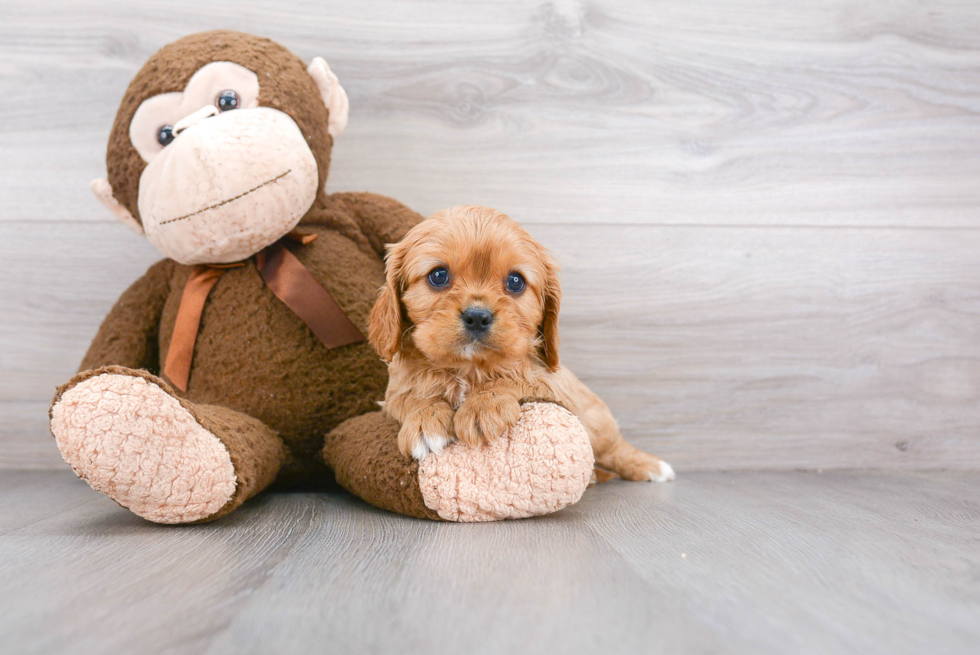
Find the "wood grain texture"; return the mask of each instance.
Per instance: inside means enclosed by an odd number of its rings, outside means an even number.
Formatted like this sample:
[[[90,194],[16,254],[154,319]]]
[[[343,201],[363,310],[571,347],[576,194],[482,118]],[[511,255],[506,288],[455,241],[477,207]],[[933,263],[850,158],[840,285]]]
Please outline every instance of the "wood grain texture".
[[[56,385],[69,377],[117,294],[158,257],[150,246],[114,223],[88,192],[88,180],[104,174],[105,141],[119,100],[131,76],[155,49],[189,32],[223,27],[270,35],[303,57],[326,56],[351,96],[351,124],[336,145],[329,190],[364,189],[396,197],[424,214],[458,202],[494,205],[519,219],[558,254],[565,268],[564,359],[611,404],[629,438],[686,469],[829,467],[974,468],[980,466],[980,367],[978,363],[980,180],[980,9],[970,2],[825,0],[804,6],[767,0],[712,0],[703,3],[618,1],[493,2],[368,0],[361,2],[148,3],[8,0],[0,9],[0,250],[6,268],[0,290],[0,469],[63,467],[49,439],[44,409]]]
[[[563,360],[608,401],[629,439],[683,468],[704,469],[772,468],[980,468],[980,259],[980,234],[975,231],[854,230],[587,226],[550,226],[533,229],[540,240],[551,245],[565,266],[566,300],[562,311]]]
[[[364,653],[646,653],[861,654],[973,653],[980,636],[980,593],[974,581],[980,566],[980,477],[975,473],[697,473],[669,485],[614,482],[589,490],[578,505],[543,519],[480,525],[427,523],[375,510],[348,496],[321,494],[262,495],[216,525],[171,527],[148,524],[64,472],[9,472],[0,478],[0,636],[6,653],[196,653],[223,654],[337,652]]]
[[[713,0],[706,2],[575,1],[409,2],[404,1],[245,3],[234,0],[152,3],[7,0],[0,30],[3,94],[0,220],[110,220],[88,196],[87,181],[102,173],[106,137],[119,100],[131,76],[153,51],[184,34],[220,26],[263,34],[283,42],[304,58],[326,57],[350,93],[351,129],[339,140],[331,179],[334,190],[366,189],[391,195],[426,213],[459,202],[486,204],[548,221],[704,224],[906,225],[977,226],[980,164],[980,13],[971,2],[826,0],[801,6],[772,0]]]
[[[980,232],[972,230],[829,230],[812,228],[740,229],[726,227],[535,225],[531,232],[554,251],[564,267],[564,299],[561,323],[563,361],[607,401],[631,441],[666,458],[680,470],[812,468],[980,468],[980,342],[977,322],[980,304]],[[43,247],[49,226],[0,224],[0,257],[12,264],[16,293],[0,297],[0,312],[9,318],[0,329],[7,375],[0,379],[0,406],[7,414],[1,432],[0,466],[9,468],[62,466],[47,429],[46,405],[55,386],[71,376],[105,313],[128,282],[159,256],[150,247],[119,225],[61,224],[61,238]],[[86,285],[62,285],[62,269],[86,271]]]

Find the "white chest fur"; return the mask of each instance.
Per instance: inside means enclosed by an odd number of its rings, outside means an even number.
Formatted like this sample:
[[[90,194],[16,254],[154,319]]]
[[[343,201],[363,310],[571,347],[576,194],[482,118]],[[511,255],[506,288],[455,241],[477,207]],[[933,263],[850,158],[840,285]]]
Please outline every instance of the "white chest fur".
[[[458,409],[465,399],[470,387],[469,383],[465,380],[455,376],[448,387],[444,396],[446,400],[454,409]]]

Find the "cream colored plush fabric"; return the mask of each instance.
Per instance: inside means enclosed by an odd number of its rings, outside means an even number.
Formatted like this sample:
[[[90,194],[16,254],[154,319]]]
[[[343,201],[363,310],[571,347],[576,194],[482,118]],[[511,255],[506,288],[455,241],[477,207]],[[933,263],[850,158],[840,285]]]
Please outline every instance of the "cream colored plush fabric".
[[[236,488],[236,477],[229,453],[219,439],[199,425],[192,415],[163,390],[140,377],[112,374],[104,374],[87,379],[65,392],[52,408],[51,427],[63,457],[76,473],[93,487],[143,518],[160,523],[188,523],[211,516],[229,501]]]
[[[439,454],[430,454],[419,463],[419,482],[426,505],[448,521],[471,522],[523,518],[554,512],[578,501],[588,485],[594,466],[593,453],[588,435],[583,425],[572,413],[555,403],[525,403],[519,423],[498,440],[480,448],[472,448],[455,442]]]
[[[293,119],[277,109],[260,107],[225,112],[202,120],[187,128],[168,146],[154,156],[141,175],[139,189],[139,211],[147,238],[163,254],[185,265],[235,262],[248,258],[295,227],[313,203],[318,189],[318,166],[303,134]]]
[[[313,79],[329,112],[328,132],[335,139],[344,131],[348,123],[349,111],[349,101],[347,93],[340,84],[338,79],[324,59],[320,57],[315,57],[308,66],[308,72]]]
[[[235,91],[239,98],[238,110],[258,108],[259,82],[257,75],[243,66],[232,62],[223,61],[206,64],[194,74],[182,92],[172,92],[151,97],[143,101],[137,109],[130,124],[129,133],[131,142],[144,161],[149,162],[159,153],[166,148],[157,141],[158,130],[163,126],[176,127],[181,120],[205,107],[215,108],[216,97],[225,90]]]

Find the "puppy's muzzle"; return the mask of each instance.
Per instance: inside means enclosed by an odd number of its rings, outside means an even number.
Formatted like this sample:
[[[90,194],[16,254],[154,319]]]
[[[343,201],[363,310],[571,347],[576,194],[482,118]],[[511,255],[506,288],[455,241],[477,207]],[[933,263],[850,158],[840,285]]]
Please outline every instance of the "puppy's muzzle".
[[[471,307],[461,313],[461,320],[466,331],[473,338],[480,338],[488,332],[494,320],[494,316],[492,312],[483,308],[477,308]]]

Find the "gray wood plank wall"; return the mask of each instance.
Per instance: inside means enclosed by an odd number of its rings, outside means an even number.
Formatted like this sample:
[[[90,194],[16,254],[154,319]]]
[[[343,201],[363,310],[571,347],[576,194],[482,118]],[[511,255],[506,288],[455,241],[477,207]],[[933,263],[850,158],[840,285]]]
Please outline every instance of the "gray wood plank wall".
[[[0,372],[0,468],[63,467],[46,429],[46,407],[55,386],[72,374],[100,320],[119,293],[159,255],[117,223],[88,193],[88,180],[104,174],[104,147],[116,106],[131,76],[155,49],[187,33],[221,27],[272,36],[305,59],[324,55],[352,98],[350,129],[337,142],[328,190],[368,190],[393,196],[424,213],[458,202],[492,205],[514,216],[556,252],[565,269],[564,360],[608,400],[629,438],[685,469],[829,467],[978,468],[980,461],[980,6],[976,2],[881,0],[646,2],[640,0],[452,2],[360,1],[158,3],[5,0],[0,7]]]

